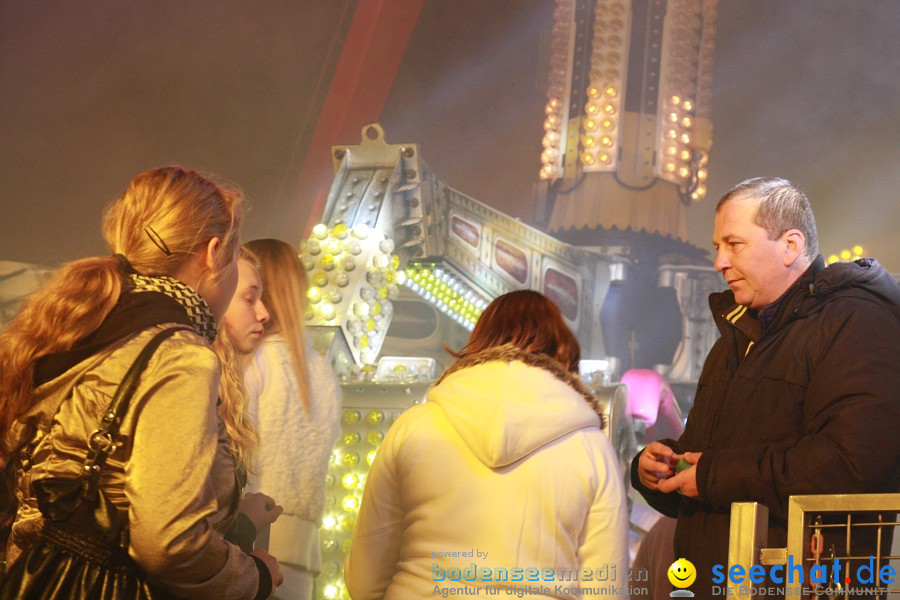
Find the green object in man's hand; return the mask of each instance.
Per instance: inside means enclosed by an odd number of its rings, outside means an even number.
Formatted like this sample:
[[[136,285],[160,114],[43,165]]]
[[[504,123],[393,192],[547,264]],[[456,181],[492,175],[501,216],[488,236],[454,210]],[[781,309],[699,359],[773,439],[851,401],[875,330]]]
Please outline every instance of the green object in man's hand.
[[[684,458],[678,460],[675,466],[675,474],[679,473],[693,466],[693,464],[688,462]]]

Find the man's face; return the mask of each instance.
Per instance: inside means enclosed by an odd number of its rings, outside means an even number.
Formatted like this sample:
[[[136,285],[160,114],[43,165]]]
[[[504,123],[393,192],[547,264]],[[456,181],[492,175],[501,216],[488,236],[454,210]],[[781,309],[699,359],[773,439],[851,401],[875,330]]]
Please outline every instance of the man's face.
[[[248,261],[240,259],[237,266],[238,278],[236,291],[224,315],[223,324],[238,354],[252,354],[264,334],[264,324],[269,320],[269,314],[261,299],[262,285],[256,268]]]
[[[795,278],[790,268],[791,260],[788,255],[788,245],[785,240],[786,234],[777,240],[770,240],[767,231],[754,222],[757,206],[754,201],[739,198],[725,203],[716,215],[713,237],[713,243],[716,248],[715,268],[721,273],[733,292],[737,303],[753,309],[760,309],[775,301],[788,289]]]

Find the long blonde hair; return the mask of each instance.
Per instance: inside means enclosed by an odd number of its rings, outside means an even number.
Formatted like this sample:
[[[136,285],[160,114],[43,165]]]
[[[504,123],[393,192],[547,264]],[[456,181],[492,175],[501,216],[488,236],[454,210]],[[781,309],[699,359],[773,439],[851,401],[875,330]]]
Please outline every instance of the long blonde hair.
[[[169,166],[146,171],[136,176],[125,190],[107,209],[103,218],[103,236],[111,252],[125,255],[137,272],[144,275],[173,275],[189,257],[214,237],[221,238],[225,257],[236,256],[240,241],[240,229],[243,218],[242,193],[236,188],[179,166]],[[70,350],[79,341],[97,329],[118,301],[127,277],[123,266],[117,258],[111,256],[81,259],[61,266],[46,286],[29,297],[18,314],[0,334],[0,431],[4,431],[31,406],[35,362],[41,357]],[[213,277],[221,275],[233,261],[229,260]]]
[[[301,403],[306,411],[310,411],[309,390],[309,378],[307,369],[306,338],[303,313],[305,307],[307,284],[306,273],[296,249],[287,243],[276,239],[257,239],[245,244],[259,258],[261,266],[260,273],[263,286],[262,299],[270,314],[270,319],[266,324],[266,335],[280,332],[288,346],[301,397]]]
[[[237,467],[245,472],[252,472],[253,456],[259,444],[259,436],[249,416],[247,396],[243,374],[242,356],[236,352],[236,348],[228,333],[228,328],[220,322],[213,348],[220,360],[222,366],[219,385],[219,395],[221,402],[219,408],[229,439],[230,450],[235,460]],[[259,260],[250,250],[242,246],[240,250],[240,260],[245,260],[259,270]]]

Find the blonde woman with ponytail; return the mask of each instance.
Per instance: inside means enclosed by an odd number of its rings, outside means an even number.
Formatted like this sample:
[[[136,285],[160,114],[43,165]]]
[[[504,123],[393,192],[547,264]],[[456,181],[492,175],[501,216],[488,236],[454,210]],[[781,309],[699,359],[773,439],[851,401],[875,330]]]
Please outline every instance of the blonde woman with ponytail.
[[[249,241],[246,245],[259,259],[263,290],[262,299],[270,314],[265,335],[245,372],[249,406],[260,436],[260,445],[255,463],[257,473],[251,473],[248,488],[277,498],[284,508],[284,514],[272,525],[268,549],[279,557],[285,576],[285,583],[277,592],[278,599],[303,600],[311,597],[313,580],[322,568],[318,532],[324,508],[328,459],[339,432],[340,389],[333,373],[324,359],[312,349],[303,324],[307,285],[305,272],[296,249],[285,242],[271,239]]]
[[[210,347],[216,332],[216,321],[222,317],[235,290],[243,208],[239,190],[177,165],[147,171],[137,175],[103,215],[103,234],[112,255],[75,261],[61,267],[47,286],[27,299],[17,317],[0,334],[0,449],[19,501],[5,553],[8,572],[2,590],[3,598],[16,596],[7,583],[21,580],[27,554],[44,527],[45,496],[36,496],[41,481],[77,479],[85,461],[89,442],[125,372],[151,337],[176,325],[186,327],[163,341],[144,370],[118,431],[117,444],[100,471],[99,491],[112,511],[107,515],[120,531],[121,549],[161,592],[184,598],[252,599],[268,597],[281,578],[278,561],[262,550],[247,554],[214,531],[229,520],[236,507],[233,465],[223,464],[217,451],[219,362]],[[47,582],[45,597],[116,597],[120,590],[66,590]],[[230,478],[220,475],[231,468]]]

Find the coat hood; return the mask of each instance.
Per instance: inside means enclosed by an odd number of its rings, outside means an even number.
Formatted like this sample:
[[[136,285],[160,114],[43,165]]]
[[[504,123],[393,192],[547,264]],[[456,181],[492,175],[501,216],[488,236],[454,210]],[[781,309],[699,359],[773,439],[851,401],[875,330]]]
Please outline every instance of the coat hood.
[[[577,376],[566,372],[553,358],[525,353],[511,346],[503,346],[465,357],[457,362],[428,393],[428,401],[439,407],[453,427],[473,453],[482,463],[491,468],[503,467],[521,459],[543,446],[579,429],[601,427],[601,417],[596,410],[596,400],[583,386]]]
[[[827,297],[851,289],[873,296],[893,313],[895,317],[900,318],[900,286],[894,278],[875,259],[859,259],[853,262],[835,263],[815,274],[813,289],[813,295]]]

